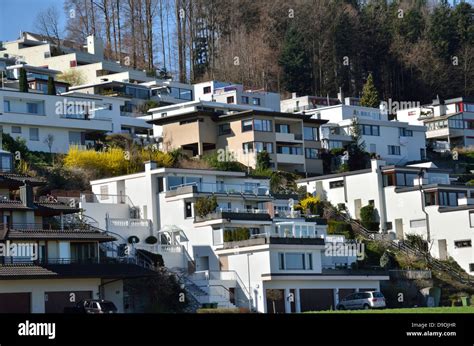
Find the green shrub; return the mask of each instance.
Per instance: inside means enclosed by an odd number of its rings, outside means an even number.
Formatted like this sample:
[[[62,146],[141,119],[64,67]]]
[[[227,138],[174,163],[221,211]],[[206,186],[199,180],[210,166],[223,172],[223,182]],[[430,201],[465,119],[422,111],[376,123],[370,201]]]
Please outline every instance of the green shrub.
[[[328,222],[328,226],[327,233],[333,235],[331,234],[338,235],[343,235],[348,239],[352,239],[353,237],[353,233],[351,225],[346,223],[347,222],[333,220],[329,220]]]
[[[213,212],[217,209],[218,205],[217,200],[215,196],[213,196],[209,198],[202,197],[198,198],[195,203],[195,213],[200,217],[204,217]]]
[[[250,231],[248,228],[244,227],[238,227],[240,228],[230,229],[224,230],[224,242],[238,241],[247,240],[250,238]]]
[[[427,241],[423,239],[420,235],[414,234],[406,234],[405,237],[405,242],[421,251],[427,252],[428,250],[428,245]]]
[[[370,204],[365,206],[360,209],[360,219],[362,226],[372,232],[378,232],[379,230],[379,222],[376,221],[376,214],[375,209],[373,204]]]

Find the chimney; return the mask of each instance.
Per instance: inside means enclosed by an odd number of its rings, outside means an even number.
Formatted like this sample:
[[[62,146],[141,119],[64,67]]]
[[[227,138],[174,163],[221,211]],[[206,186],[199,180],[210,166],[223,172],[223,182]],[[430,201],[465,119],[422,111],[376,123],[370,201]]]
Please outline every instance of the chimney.
[[[297,98],[297,94],[298,93],[294,92],[292,94],[292,99],[296,99]]]
[[[34,206],[33,199],[33,189],[32,187],[26,179],[23,184],[25,185],[20,186],[20,201],[21,199],[23,205],[30,208]]]
[[[91,54],[96,55],[98,58],[103,59],[104,57],[104,48],[102,40],[99,38],[97,38],[93,35],[91,35],[87,37],[87,52]]]
[[[157,168],[157,163],[154,161],[146,161],[145,164],[145,171],[149,171],[153,170]]]

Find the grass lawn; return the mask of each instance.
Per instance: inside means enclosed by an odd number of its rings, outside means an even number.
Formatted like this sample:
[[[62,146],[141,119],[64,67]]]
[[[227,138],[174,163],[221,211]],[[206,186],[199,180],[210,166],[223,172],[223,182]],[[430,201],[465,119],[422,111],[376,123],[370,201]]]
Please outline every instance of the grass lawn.
[[[469,306],[465,307],[437,307],[429,308],[425,307],[413,308],[380,309],[376,310],[344,310],[336,311],[338,310],[314,311],[308,313],[323,313],[346,314],[356,313],[361,314],[374,314],[407,313],[474,313],[474,306]]]

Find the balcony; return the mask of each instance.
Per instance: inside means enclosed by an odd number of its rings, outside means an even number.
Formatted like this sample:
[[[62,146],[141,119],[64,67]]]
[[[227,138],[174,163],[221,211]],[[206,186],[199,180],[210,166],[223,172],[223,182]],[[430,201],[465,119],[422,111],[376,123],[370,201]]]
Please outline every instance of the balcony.
[[[256,236],[247,240],[234,241],[228,242],[224,242],[223,247],[225,249],[229,249],[233,248],[255,246],[268,244],[289,245],[315,245],[324,246],[325,243],[324,238],[298,238],[271,236],[267,236],[269,235],[264,233]]]
[[[275,138],[277,142],[302,142],[302,134],[286,133],[275,132]]]
[[[289,154],[277,153],[276,158],[277,156],[277,163],[282,164],[304,164],[305,162],[305,158],[303,154]]]
[[[220,223],[222,219],[223,220],[258,221],[271,221],[271,217],[267,210],[263,209],[241,210],[237,209],[221,209],[203,217],[199,216],[195,216],[194,222],[197,223],[209,221],[219,220]]]
[[[207,183],[191,183],[193,184],[188,184],[173,186],[166,192],[166,197],[171,197],[184,194],[195,193],[224,194],[222,195],[251,195],[265,197],[269,197],[269,187],[265,186],[261,186],[252,184],[244,185],[246,184],[229,184]]]
[[[465,134],[463,129],[458,129],[454,128],[444,127],[445,128],[429,129],[427,130],[426,134],[426,138],[429,139],[440,138],[457,137],[461,137]]]

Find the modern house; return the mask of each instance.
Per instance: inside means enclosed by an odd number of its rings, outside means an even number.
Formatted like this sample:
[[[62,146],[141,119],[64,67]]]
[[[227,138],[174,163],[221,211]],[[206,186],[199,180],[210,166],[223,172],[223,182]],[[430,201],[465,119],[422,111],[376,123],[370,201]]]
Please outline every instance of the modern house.
[[[47,95],[36,92],[23,93],[11,88],[0,89],[0,123],[3,133],[8,133],[14,138],[20,137],[24,139],[30,150],[59,153],[66,153],[71,145],[86,146],[105,134],[129,132],[135,134],[147,134],[147,129],[152,127],[143,120],[137,119],[123,115],[120,110],[126,101],[120,98],[72,93],[61,95]]]
[[[168,151],[178,148],[182,149],[191,156],[201,156],[214,152],[225,152],[244,165],[252,167],[256,167],[256,154],[264,150],[269,153],[274,169],[311,174],[322,173],[322,161],[319,156],[320,143],[319,128],[326,120],[314,119],[309,115],[284,113],[278,112],[252,109],[246,110],[238,110],[239,105],[226,106],[225,104],[200,101],[200,103],[184,104],[162,108],[151,109],[152,117],[149,121],[161,135],[162,149]]]
[[[319,106],[316,101],[299,107],[300,98],[282,100],[282,109],[310,115],[314,118],[327,120],[327,123],[321,126],[321,139],[322,147],[326,149],[342,148],[352,141],[352,126],[355,119],[360,127],[361,139],[365,146],[365,150],[376,155],[392,164],[403,164],[410,161],[424,160],[426,154],[425,139],[425,127],[398,121],[389,121],[387,114],[379,109],[355,105],[353,98],[346,98],[337,104],[335,99],[329,99],[329,104],[336,103],[328,106]],[[303,110],[298,109],[303,106]]]
[[[448,151],[455,147],[468,147],[474,145],[474,98],[470,97],[459,97],[452,99],[445,100],[435,99],[431,104],[397,111],[397,119],[407,122],[414,125],[424,125],[426,128],[426,138],[428,147],[436,151]]]
[[[125,295],[123,280],[130,278],[143,277],[152,275],[154,271],[129,263],[109,262],[105,257],[103,245],[112,242],[115,238],[99,229],[81,222],[77,215],[80,211],[77,207],[62,203],[47,196],[35,196],[34,188],[46,183],[40,178],[17,174],[11,171],[12,163],[11,153],[1,152],[2,170],[0,177],[0,283],[0,313],[62,313],[65,307],[71,306],[83,299],[106,299],[114,302],[120,312],[125,312],[124,299]]]
[[[380,232],[389,234],[394,238],[402,240],[408,234],[416,234],[428,241],[430,250],[433,256],[442,259],[454,258],[467,273],[474,273],[474,258],[472,230],[474,226],[474,187],[462,184],[452,184],[448,171],[440,169],[429,163],[405,166],[386,165],[385,161],[372,160],[370,169],[329,175],[299,180],[297,185],[306,187],[308,192],[320,196],[334,205],[343,204],[351,217],[355,219],[360,218],[360,209],[369,204],[374,204],[380,226]]]
[[[111,234],[116,235],[119,243],[133,236],[138,238],[134,248],[161,254],[167,267],[179,274],[188,289],[200,303],[216,302],[221,306],[239,306],[262,312],[296,312],[334,308],[340,298],[357,290],[378,290],[380,282],[389,278],[384,272],[359,273],[348,269],[355,260],[355,254],[332,256],[325,253],[329,243],[347,244],[344,237],[329,237],[326,233],[326,220],[315,217],[306,219],[293,209],[286,196],[273,196],[269,191],[269,180],[250,178],[239,172],[188,169],[156,168],[154,162],[147,162],[145,172],[130,175],[91,181],[93,195],[82,195],[80,202],[84,212],[95,220]],[[215,198],[218,206],[204,213],[196,204]],[[149,244],[147,240],[151,236],[158,238],[158,244]]]

